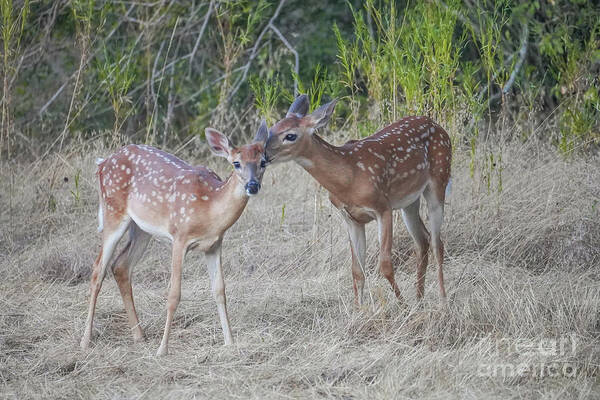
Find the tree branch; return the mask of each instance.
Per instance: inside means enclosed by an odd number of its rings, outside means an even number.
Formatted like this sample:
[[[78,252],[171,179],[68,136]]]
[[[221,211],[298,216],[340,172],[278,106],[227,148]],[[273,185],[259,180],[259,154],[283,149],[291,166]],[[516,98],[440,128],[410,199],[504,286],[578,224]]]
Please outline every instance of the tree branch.
[[[299,57],[298,53],[291,45],[278,29],[273,25],[271,23],[270,27],[278,36],[279,38],[289,50],[293,53],[295,60],[295,65],[294,70],[297,77],[299,76]],[[298,96],[298,84],[297,79],[294,79],[294,96]]]
[[[40,110],[38,114],[41,116],[53,102],[64,89],[70,80],[74,78],[78,75],[78,71],[74,71],[57,91],[50,99]],[[104,40],[107,41],[113,36],[121,25],[129,15],[135,6],[135,4],[132,4],[125,14],[114,27],[107,36]],[[87,58],[85,66],[95,57],[100,50],[100,46]],[[93,47],[95,40],[90,43],[90,47]]]
[[[191,67],[192,62],[199,46],[200,41],[203,36],[205,30],[208,23],[208,21],[212,12],[214,4],[214,0],[211,0],[201,28],[199,33],[192,51],[189,56],[190,60],[189,62]]]
[[[281,0],[273,15],[267,24],[263,29],[257,38],[256,42],[252,48],[249,58],[246,64],[241,67],[243,72],[241,77],[237,81],[234,85],[228,97],[229,100],[235,95],[241,86],[246,80],[249,69],[253,61],[258,54],[259,47],[262,40],[265,34],[271,27],[273,23],[279,15],[280,12],[284,5],[286,0]]]
[[[527,22],[523,22],[523,27],[521,39],[521,44],[520,48],[518,52],[519,57],[511,73],[509,78],[505,84],[500,92],[496,93],[487,100],[490,104],[509,92],[522,66],[525,59],[527,53],[528,33],[528,27]]]
[[[519,58],[509,78],[502,91],[505,94],[510,90],[515,80],[515,79],[521,68],[525,59],[527,53],[528,35],[528,25],[526,21],[523,25],[523,30],[521,40],[521,46],[519,52]]]

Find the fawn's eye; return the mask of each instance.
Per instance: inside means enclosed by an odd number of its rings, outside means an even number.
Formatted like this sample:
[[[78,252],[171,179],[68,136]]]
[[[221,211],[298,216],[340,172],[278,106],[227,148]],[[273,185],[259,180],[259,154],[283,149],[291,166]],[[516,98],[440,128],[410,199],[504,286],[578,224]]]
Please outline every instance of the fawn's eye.
[[[287,134],[284,139],[285,140],[292,142],[296,140],[297,139],[297,135],[292,133],[288,134]]]
[[[233,167],[234,165],[235,169],[239,169],[240,167],[240,163],[236,161],[234,162],[233,163]]]
[[[266,166],[266,162],[263,158],[263,160],[261,160],[260,166],[261,168],[265,168]]]

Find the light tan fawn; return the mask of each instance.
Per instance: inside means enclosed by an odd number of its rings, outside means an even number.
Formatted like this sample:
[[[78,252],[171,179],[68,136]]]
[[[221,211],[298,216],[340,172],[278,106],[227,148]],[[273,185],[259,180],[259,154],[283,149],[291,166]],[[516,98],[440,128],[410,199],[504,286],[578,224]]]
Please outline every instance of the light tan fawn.
[[[338,147],[331,145],[316,134],[315,130],[326,125],[332,115],[336,100],[324,105],[307,115],[309,104],[306,95],[301,95],[293,102],[286,116],[272,127],[266,148],[268,162],[295,161],[317,180],[330,193],[330,200],[340,211],[346,223],[351,245],[353,285],[356,303],[360,305],[363,301],[364,273],[366,253],[365,224],[377,219],[380,245],[379,264],[380,271],[390,283],[397,297],[402,298],[395,280],[392,262],[393,210],[401,208],[404,221],[416,245],[417,259],[417,278],[416,291],[418,300],[423,297],[430,238],[438,265],[439,292],[443,302],[446,296],[442,269],[444,248],[439,234],[443,220],[445,194],[450,178],[451,154],[451,141],[445,130],[427,117],[406,117],[361,140],[354,140]],[[431,236],[424,225],[419,214],[420,199],[421,195],[427,200]]]
[[[226,136],[211,128],[206,128],[206,136],[211,152],[218,156],[225,157],[234,166],[234,172],[223,182],[213,171],[202,166],[191,166],[173,155],[146,145],[127,145],[104,160],[99,160],[97,172],[99,183],[100,202],[98,215],[99,226],[103,239],[102,248],[94,264],[90,287],[91,294],[85,332],[80,344],[83,349],[88,347],[92,336],[93,320],[97,297],[114,249],[125,232],[129,230],[129,241],[110,265],[118,284],[135,342],[142,340],[143,336],[134,305],[131,283],[132,270],[143,254],[151,236],[158,236],[169,239],[172,243],[172,266],[165,329],[157,355],[166,355],[168,351],[168,339],[173,316],[180,300],[182,263],[188,249],[196,247],[205,252],[210,280],[226,344],[233,342],[227,311],[225,289],[221,265],[221,247],[224,234],[238,219],[246,206],[249,197],[258,193],[265,167],[264,148],[268,135],[267,126],[263,120],[253,143],[237,148],[233,147]]]

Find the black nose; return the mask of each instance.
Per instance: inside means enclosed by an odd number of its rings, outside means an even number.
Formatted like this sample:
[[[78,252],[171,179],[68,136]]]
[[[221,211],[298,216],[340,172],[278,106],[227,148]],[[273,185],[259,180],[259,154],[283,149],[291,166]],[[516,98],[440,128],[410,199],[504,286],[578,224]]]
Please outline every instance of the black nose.
[[[249,182],[248,182],[245,187],[247,192],[252,195],[257,194],[260,188],[260,183],[254,180],[253,180]]]

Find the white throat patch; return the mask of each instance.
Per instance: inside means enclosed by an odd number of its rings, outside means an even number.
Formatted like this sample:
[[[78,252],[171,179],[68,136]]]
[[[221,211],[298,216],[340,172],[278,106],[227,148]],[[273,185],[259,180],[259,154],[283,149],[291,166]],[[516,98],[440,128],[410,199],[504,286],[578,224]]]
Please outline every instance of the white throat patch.
[[[312,161],[306,158],[302,157],[299,157],[294,160],[298,163],[298,164],[304,168],[312,168],[314,165]]]

